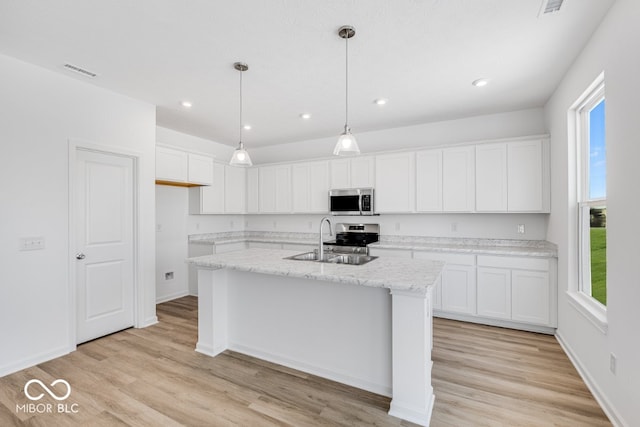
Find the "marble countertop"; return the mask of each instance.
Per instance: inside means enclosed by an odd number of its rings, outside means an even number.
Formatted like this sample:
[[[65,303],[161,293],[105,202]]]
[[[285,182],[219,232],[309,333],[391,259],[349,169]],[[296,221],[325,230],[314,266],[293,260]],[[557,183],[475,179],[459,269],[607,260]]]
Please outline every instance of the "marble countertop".
[[[348,284],[408,291],[423,292],[435,283],[441,273],[444,263],[437,261],[380,257],[364,265],[349,265],[283,259],[301,252],[297,251],[274,249],[248,249],[228,253],[189,258],[187,262],[198,267],[216,269],[227,268],[241,271],[302,278],[343,283]]]
[[[557,258],[557,248],[555,244],[546,241],[534,240],[461,238],[428,237],[418,236],[387,236],[383,235],[380,242],[368,245],[372,248],[413,250],[418,251],[459,253],[466,254],[536,257]],[[189,243],[196,244],[217,245],[240,242],[258,242],[284,244],[318,245],[318,233],[279,232],[240,231],[189,235]]]

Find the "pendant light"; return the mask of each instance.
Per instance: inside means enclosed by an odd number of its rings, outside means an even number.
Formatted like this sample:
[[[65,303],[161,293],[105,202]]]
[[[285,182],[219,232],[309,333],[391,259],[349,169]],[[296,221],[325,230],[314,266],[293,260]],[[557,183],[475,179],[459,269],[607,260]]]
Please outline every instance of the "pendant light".
[[[245,63],[239,62],[234,63],[234,68],[240,72],[240,99],[239,106],[240,104],[239,112],[240,124],[239,122],[240,135],[238,148],[234,150],[232,157],[229,163],[231,166],[235,166],[246,167],[252,166],[252,162],[248,153],[245,149],[242,140],[243,121],[242,120],[242,73],[248,70],[248,65]]]
[[[355,29],[350,26],[342,26],[338,31],[338,35],[345,40],[346,49],[345,62],[346,66],[345,71],[345,120],[344,131],[339,138],[332,154],[341,156],[350,155],[357,155],[361,153],[355,138],[352,134],[348,124],[348,40],[355,36]]]

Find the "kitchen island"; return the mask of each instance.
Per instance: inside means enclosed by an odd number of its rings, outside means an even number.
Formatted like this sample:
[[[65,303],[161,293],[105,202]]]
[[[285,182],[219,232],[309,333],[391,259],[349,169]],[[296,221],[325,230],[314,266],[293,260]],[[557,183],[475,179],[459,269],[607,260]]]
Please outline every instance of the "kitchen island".
[[[365,265],[348,265],[284,259],[299,252],[289,250],[251,249],[187,259],[198,268],[198,285],[199,303],[197,352],[213,356],[229,349],[380,394],[392,397],[389,414],[423,425],[428,425],[434,400],[431,382],[432,313],[431,308],[431,292],[442,271],[443,262],[425,260],[378,258]]]

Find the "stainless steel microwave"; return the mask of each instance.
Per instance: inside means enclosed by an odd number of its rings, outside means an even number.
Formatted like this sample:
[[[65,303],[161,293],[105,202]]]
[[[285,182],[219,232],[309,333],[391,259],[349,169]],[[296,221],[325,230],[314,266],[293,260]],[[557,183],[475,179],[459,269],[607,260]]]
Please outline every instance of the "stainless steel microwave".
[[[375,209],[374,188],[352,188],[350,189],[333,189],[329,191],[329,199],[330,213],[333,215],[374,215]]]

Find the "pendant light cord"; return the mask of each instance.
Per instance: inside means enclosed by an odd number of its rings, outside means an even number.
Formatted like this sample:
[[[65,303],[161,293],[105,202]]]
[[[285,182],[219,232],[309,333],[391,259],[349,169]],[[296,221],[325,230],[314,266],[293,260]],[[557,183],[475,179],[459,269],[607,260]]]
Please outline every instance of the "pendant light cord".
[[[345,133],[348,128],[348,94],[349,90],[348,69],[349,64],[348,57],[348,45],[349,35],[347,30],[347,36],[345,39],[346,43],[345,56],[345,64],[346,62],[345,71]]]
[[[240,70],[240,91],[239,89],[240,95],[240,102],[239,107],[240,105],[239,112],[240,112],[239,117],[240,123],[239,121],[240,138],[239,142],[240,148],[244,148],[242,146],[242,132],[243,126],[242,121],[243,109],[243,105],[242,98],[243,100],[242,89],[242,78],[243,72],[244,71]]]

